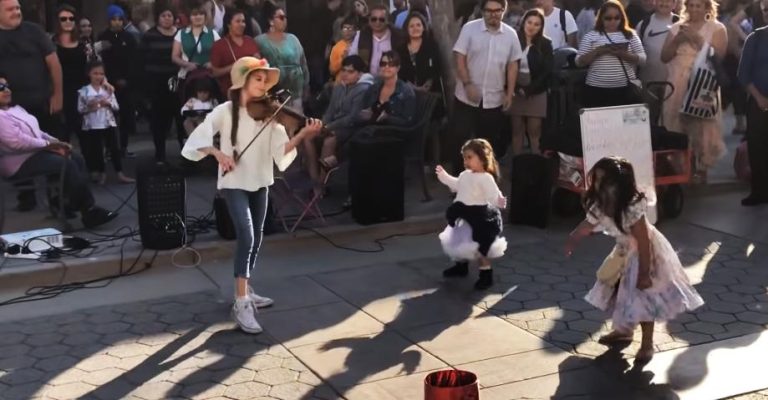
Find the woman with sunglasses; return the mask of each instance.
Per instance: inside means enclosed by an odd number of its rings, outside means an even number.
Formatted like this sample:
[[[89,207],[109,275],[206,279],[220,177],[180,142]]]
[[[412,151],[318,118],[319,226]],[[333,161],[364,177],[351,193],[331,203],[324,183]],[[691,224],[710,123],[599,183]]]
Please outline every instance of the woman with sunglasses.
[[[603,107],[632,104],[642,102],[632,85],[637,81],[636,67],[643,64],[646,59],[645,51],[639,38],[635,31],[629,28],[627,16],[621,2],[614,0],[610,0],[602,5],[598,11],[594,29],[584,36],[580,45],[576,61],[579,66],[589,66],[583,102],[585,107]]]
[[[365,95],[362,102],[362,108],[357,117],[358,123],[364,125],[380,125],[407,126],[413,122],[416,103],[413,87],[397,77],[401,67],[401,59],[396,51],[387,51],[382,54],[379,64],[378,77]],[[371,132],[364,127],[362,132]]]
[[[277,87],[289,91],[292,97],[290,106],[299,111],[303,110],[303,100],[309,96],[309,70],[303,47],[299,40],[295,35],[286,32],[287,26],[287,16],[285,10],[277,6],[268,17],[270,25],[269,32],[256,37],[256,42],[263,58],[267,60],[270,64],[280,70],[280,81]]]
[[[680,113],[687,90],[693,65],[702,46],[709,44],[718,60],[722,60],[726,53],[728,40],[725,26],[717,20],[718,3],[713,0],[686,0],[681,15],[681,20],[672,26],[662,49],[661,60],[667,64],[668,81],[672,83],[676,90],[664,104],[663,111],[664,126],[670,131],[688,134],[694,155],[694,174],[693,179],[695,183],[706,183],[708,169],[714,165],[726,150],[721,131],[722,116],[720,106],[717,107],[717,114],[711,119],[707,119],[685,116]],[[715,96],[720,97],[719,89]]]
[[[87,83],[86,68],[88,60],[85,44],[80,41],[80,35],[76,21],[76,10],[71,6],[66,4],[59,7],[57,14],[57,22],[53,39],[62,68],[63,86],[63,103],[64,125],[60,134],[62,141],[70,141],[71,135],[80,131],[80,116],[77,109],[78,95],[78,89]]]

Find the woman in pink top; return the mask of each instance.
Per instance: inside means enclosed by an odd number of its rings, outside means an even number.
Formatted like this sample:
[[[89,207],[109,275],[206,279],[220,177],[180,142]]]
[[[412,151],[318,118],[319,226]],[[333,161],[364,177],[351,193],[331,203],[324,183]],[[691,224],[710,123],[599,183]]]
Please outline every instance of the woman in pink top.
[[[59,141],[40,129],[37,119],[21,107],[13,105],[11,87],[4,74],[0,71],[0,176],[14,180],[31,179],[38,176],[59,174],[66,162],[66,170],[64,180],[64,194],[67,198],[66,202],[70,208],[81,212],[82,222],[86,228],[93,228],[108,222],[115,218],[117,214],[96,206],[94,199],[87,182],[87,175],[83,158],[71,152],[72,147],[67,143]]]

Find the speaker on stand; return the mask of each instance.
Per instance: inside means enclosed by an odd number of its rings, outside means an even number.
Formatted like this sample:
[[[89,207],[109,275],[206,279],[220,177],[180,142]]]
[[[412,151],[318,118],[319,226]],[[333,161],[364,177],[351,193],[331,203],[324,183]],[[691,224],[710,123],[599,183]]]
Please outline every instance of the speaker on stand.
[[[352,139],[350,150],[350,163],[349,180],[352,218],[358,223],[364,225],[387,222],[400,221],[404,219],[404,157],[403,140],[389,137],[365,137]]]
[[[165,250],[181,247],[186,241],[186,182],[182,172],[169,166],[162,166],[152,165],[139,169],[136,183],[137,188],[139,223],[139,231],[142,244],[146,249]]]

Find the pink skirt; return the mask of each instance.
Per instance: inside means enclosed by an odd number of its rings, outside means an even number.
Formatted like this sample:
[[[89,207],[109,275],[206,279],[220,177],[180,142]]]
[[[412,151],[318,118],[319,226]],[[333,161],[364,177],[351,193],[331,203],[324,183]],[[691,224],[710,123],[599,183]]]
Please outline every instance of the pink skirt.
[[[547,114],[547,97],[546,93],[542,93],[529,97],[515,97],[510,112],[512,116],[545,118]]]

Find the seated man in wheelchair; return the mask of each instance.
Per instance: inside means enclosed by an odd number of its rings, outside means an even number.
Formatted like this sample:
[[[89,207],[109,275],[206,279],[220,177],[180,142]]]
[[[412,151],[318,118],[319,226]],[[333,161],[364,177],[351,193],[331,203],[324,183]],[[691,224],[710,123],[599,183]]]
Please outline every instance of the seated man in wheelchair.
[[[70,144],[62,142],[40,130],[37,119],[21,107],[13,105],[11,87],[4,73],[0,72],[0,176],[16,182],[30,180],[39,176],[59,176],[66,163],[63,189],[67,211],[79,211],[85,228],[93,228],[109,222],[116,217],[117,213],[111,212],[95,205],[95,201],[88,185],[88,174],[82,156],[72,153]],[[30,195],[25,195],[28,201]],[[26,210],[32,209],[27,205]],[[20,192],[20,199],[24,196]],[[34,199],[34,192],[30,198]]]

